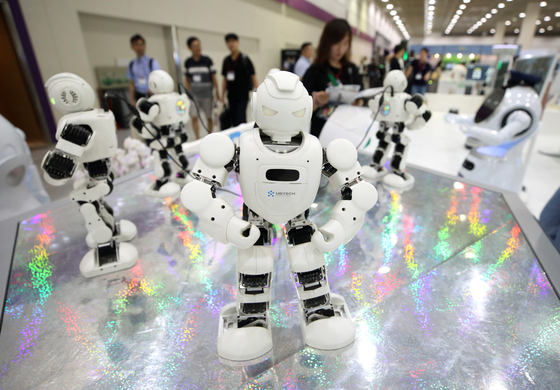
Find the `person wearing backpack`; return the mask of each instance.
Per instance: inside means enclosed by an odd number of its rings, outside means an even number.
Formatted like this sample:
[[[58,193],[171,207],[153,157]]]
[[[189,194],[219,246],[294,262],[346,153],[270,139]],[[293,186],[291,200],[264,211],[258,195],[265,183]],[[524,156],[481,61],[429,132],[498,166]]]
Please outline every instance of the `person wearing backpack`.
[[[222,69],[223,80],[222,87],[221,101],[223,101],[227,90],[227,95],[231,117],[231,121],[233,127],[246,122],[246,112],[250,91],[257,88],[258,84],[253,64],[248,56],[239,51],[239,39],[237,35],[233,33],[229,33],[225,37],[226,44],[231,53],[231,55],[224,58]]]
[[[136,53],[137,57],[129,63],[127,71],[127,78],[129,82],[130,103],[135,106],[137,100],[147,95],[149,90],[148,83],[149,74],[154,70],[161,70],[160,66],[157,60],[149,57],[145,55],[146,45],[145,40],[140,34],[135,34],[130,40],[132,50]]]

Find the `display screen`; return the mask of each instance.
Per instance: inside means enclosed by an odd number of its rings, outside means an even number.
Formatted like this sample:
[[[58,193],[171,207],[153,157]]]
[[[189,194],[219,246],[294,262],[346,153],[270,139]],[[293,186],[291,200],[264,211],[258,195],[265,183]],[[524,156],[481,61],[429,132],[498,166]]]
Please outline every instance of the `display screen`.
[[[486,98],[482,105],[477,112],[475,118],[474,122],[479,123],[485,120],[492,115],[494,111],[499,105],[503,98],[505,94],[505,89],[497,88],[491,95]]]
[[[467,64],[467,75],[466,79],[468,80],[481,81],[487,81],[491,67],[490,65],[471,64]]]
[[[496,77],[495,88],[503,87],[504,85],[504,80],[509,68],[509,61],[500,61],[498,64],[497,69],[497,73]]]
[[[514,70],[532,75],[541,77],[542,79],[540,83],[533,87],[540,96],[541,89],[550,69],[553,64],[554,56],[548,56],[546,57],[536,57],[519,59],[515,65]]]

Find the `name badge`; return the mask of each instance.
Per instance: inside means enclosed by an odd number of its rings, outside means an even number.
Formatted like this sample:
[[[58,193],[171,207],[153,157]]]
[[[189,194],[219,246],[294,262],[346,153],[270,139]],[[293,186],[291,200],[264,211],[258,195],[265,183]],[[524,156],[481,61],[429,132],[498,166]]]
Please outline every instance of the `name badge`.
[[[146,85],[147,83],[147,79],[143,77],[142,77],[138,79],[138,84],[141,85]]]
[[[417,73],[415,77],[416,80],[420,80],[422,79],[422,75],[421,73]]]
[[[192,78],[193,82],[198,83],[202,82],[201,81],[201,75],[199,74],[194,74]]]
[[[233,71],[228,71],[226,77],[227,81],[234,81],[235,79],[235,72]]]

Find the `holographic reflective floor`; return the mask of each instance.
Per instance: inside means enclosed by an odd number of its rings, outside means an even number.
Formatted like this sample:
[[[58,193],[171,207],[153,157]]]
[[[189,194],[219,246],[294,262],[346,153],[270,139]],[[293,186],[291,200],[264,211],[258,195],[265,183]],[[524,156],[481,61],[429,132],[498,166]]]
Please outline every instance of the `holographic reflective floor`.
[[[108,199],[118,216],[135,222],[140,234],[134,242],[141,256],[135,268],[95,279],[82,279],[77,266],[86,249],[83,221],[74,203],[24,221],[20,228],[0,338],[0,390],[13,389],[337,389],[558,389],[560,385],[560,303],[501,195],[410,168],[417,181],[414,189],[401,195],[380,189],[379,203],[367,216],[366,222],[354,241],[325,256],[332,290],[345,296],[357,325],[357,339],[350,349],[325,355],[303,346],[298,316],[296,293],[289,272],[282,227],[276,227],[274,288],[271,314],[274,349],[268,358],[239,367],[222,363],[216,353],[219,308],[235,299],[236,248],[215,242],[197,228],[197,219],[178,203],[150,201],[141,192],[153,178],[148,175],[119,185]],[[317,224],[323,224],[340,194],[322,189],[310,214]],[[239,211],[243,201],[229,192],[218,191]],[[227,189],[240,193],[231,174]]]

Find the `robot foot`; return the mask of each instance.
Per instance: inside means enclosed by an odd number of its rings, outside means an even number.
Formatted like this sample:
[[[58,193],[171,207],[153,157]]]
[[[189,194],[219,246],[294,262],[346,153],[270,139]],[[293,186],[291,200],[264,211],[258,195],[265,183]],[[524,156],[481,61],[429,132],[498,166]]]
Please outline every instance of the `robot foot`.
[[[362,175],[361,173],[362,178],[368,182],[375,184],[376,182],[380,180],[388,174],[388,173],[387,169],[383,167],[379,170],[377,168],[370,166],[366,166],[362,167]]]
[[[126,243],[117,243],[114,239],[108,243],[103,244],[94,249],[91,249],[83,258],[79,266],[81,274],[86,278],[94,277],[127,269],[135,265],[138,258],[138,251],[132,244]]]
[[[130,241],[137,236],[137,229],[135,225],[130,221],[126,220],[122,220],[116,223],[117,229],[116,234],[113,238],[118,242],[125,242]],[[95,249],[98,245],[93,239],[91,233],[86,236],[86,242],[89,248]]]
[[[414,177],[409,174],[405,172],[399,174],[392,172],[383,178],[383,184],[386,189],[390,191],[394,189],[397,193],[401,193],[410,190],[413,186],[415,182]]]
[[[162,198],[172,197],[170,198],[175,199],[179,197],[181,191],[181,187],[179,184],[172,182],[168,182],[162,185],[161,187],[157,188],[157,182],[151,185],[144,190],[144,195],[149,197]]]
[[[337,294],[331,292],[330,296],[335,314],[335,316],[317,320],[308,323],[300,304],[299,312],[303,335],[305,344],[316,349],[329,351],[342,349],[348,346],[354,342],[356,334],[355,324],[352,320],[344,298]]]
[[[272,350],[272,338],[269,322],[266,327],[254,326],[248,326],[237,329],[237,304],[234,302],[223,307],[220,314],[220,323],[218,341],[217,345],[218,349],[218,354],[221,358],[233,361],[247,361],[255,359]]]

